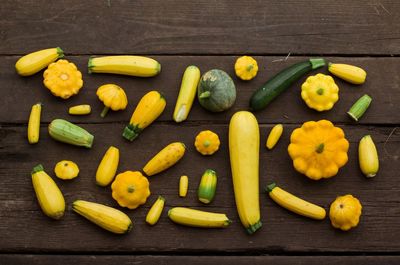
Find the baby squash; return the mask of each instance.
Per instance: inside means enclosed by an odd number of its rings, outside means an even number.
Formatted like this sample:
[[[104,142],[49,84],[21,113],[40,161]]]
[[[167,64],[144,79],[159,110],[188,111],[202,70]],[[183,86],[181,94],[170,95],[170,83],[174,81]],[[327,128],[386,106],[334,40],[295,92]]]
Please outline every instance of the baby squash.
[[[235,72],[238,77],[243,80],[250,80],[254,78],[257,74],[258,70],[258,66],[257,62],[253,57],[247,56],[242,56],[237,59],[234,68],[235,68]]]
[[[332,226],[341,230],[346,231],[350,230],[352,228],[357,226],[362,212],[362,206],[359,200],[351,195],[341,196],[337,197],[335,201],[331,205],[329,214]]]
[[[339,99],[339,89],[334,80],[331,76],[319,73],[319,74],[312,76],[308,77],[302,85],[301,90],[301,96],[309,108],[314,109],[318,111],[323,111],[330,110]]]
[[[148,179],[144,176],[138,171],[127,171],[117,175],[114,181],[111,186],[112,192],[112,197],[117,201],[120,206],[129,208],[130,209],[135,209],[141,205],[145,203],[150,194],[149,183]]]
[[[64,59],[61,59],[56,62],[50,64],[43,74],[44,80],[44,85],[50,90],[53,95],[66,99],[78,93],[81,88],[82,88],[83,84],[82,76],[81,72],[77,69],[76,65]]]
[[[340,167],[344,166],[348,160],[347,152],[349,147],[349,144],[342,129],[334,126],[329,120],[321,120],[317,122],[313,121],[305,122],[301,127],[296,129],[292,132],[288,149],[289,154],[293,161],[294,168],[299,172],[314,180],[318,180],[322,178],[329,178],[336,175]]]
[[[123,110],[125,109],[128,103],[127,97],[125,92],[121,87],[114,84],[107,84],[100,86],[97,90],[96,95],[98,96],[99,100],[103,102],[105,106],[100,116],[103,118],[107,113],[110,108],[114,111]]]
[[[170,144],[165,147],[159,152],[149,161],[146,164],[143,168],[143,172],[148,176],[151,176],[159,173],[171,167],[179,161],[183,156],[185,152],[186,148],[183,142],[175,142]]]
[[[79,168],[77,164],[72,161],[64,160],[62,160],[55,165],[54,171],[57,177],[61,179],[66,180],[72,179],[77,177],[79,173]]]
[[[195,145],[197,151],[201,153],[203,155],[211,155],[218,151],[220,145],[220,141],[218,135],[215,133],[209,130],[205,130],[203,131],[202,131],[196,136],[194,145]]]

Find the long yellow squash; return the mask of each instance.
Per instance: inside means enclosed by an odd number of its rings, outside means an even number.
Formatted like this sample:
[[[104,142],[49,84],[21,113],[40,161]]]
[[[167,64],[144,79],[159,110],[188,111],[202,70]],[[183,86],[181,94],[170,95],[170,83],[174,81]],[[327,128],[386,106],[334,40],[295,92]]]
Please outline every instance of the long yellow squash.
[[[229,127],[229,147],[230,159],[233,183],[236,204],[240,219],[247,232],[251,234],[258,230],[262,225],[260,218],[259,195],[259,150],[260,140],[258,123],[256,118],[252,113],[245,111],[239,111],[232,116]]]

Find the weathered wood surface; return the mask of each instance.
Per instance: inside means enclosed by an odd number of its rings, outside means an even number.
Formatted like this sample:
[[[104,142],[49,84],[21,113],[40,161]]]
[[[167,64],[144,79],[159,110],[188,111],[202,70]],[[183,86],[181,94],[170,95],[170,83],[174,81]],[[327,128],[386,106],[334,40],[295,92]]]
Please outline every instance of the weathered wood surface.
[[[399,16],[400,2],[385,0],[345,1],[314,0],[310,1],[203,1],[165,1],[161,0],[151,1],[81,0],[47,1],[19,0],[17,1],[3,1],[0,11],[0,54],[22,54],[45,47],[62,46],[68,54],[113,54],[118,53],[155,54],[241,54],[245,53],[258,54],[321,54],[400,55],[400,41]]]
[[[311,257],[299,256],[293,256],[289,257],[281,256],[260,256],[254,257],[232,256],[171,256],[97,256],[93,255],[89,256],[82,256],[70,255],[66,256],[60,255],[6,255],[2,257],[4,264],[11,265],[25,264],[36,265],[70,264],[91,265],[95,263],[99,265],[112,264],[127,265],[136,264],[155,265],[164,264],[162,265],[189,264],[199,265],[206,264],[229,264],[246,265],[250,262],[255,265],[273,264],[278,265],[318,265],[322,264],[329,265],[350,265],[354,264],[373,265],[377,264],[384,265],[397,265],[399,262],[399,257],[395,256],[388,256],[384,257],[376,256],[361,256],[357,257],[351,256],[315,256]]]

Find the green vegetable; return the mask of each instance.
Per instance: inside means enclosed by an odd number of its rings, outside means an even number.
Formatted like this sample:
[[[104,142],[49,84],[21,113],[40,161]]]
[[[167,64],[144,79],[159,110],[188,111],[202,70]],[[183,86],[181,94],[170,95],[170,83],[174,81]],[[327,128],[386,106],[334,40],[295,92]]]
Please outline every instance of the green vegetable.
[[[372,100],[372,99],[369,95],[365,94],[355,102],[348,112],[349,116],[356,121],[358,121],[361,116],[365,113],[369,106]]]
[[[270,79],[262,86],[254,92],[250,100],[250,106],[251,110],[256,111],[263,109],[279,95],[291,86],[295,82],[299,79],[304,75],[314,69],[316,69],[325,65],[325,60],[321,58],[317,59],[309,59],[309,60],[297,63],[283,70],[274,76]]]
[[[210,169],[207,169],[202,176],[198,190],[198,197],[200,201],[206,204],[209,204],[213,199],[215,195],[216,188],[217,182],[217,176],[215,171]]]
[[[48,129],[50,136],[54,139],[58,141],[78,146],[83,146],[87,148],[91,148],[94,140],[94,136],[82,128],[65,120],[61,119],[55,119],[49,124]]]
[[[213,112],[220,112],[229,109],[234,103],[236,99],[236,89],[234,83],[229,75],[225,72],[217,69],[213,69],[203,74],[200,80],[198,87],[198,99],[201,105],[206,109]]]

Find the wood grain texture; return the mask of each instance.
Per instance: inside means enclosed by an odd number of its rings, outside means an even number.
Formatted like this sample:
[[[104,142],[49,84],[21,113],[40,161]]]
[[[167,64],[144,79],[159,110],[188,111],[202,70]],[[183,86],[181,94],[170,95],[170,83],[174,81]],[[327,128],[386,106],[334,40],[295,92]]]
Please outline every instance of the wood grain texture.
[[[19,77],[13,68],[18,56],[0,57],[0,78],[3,88],[2,92],[3,104],[0,104],[0,121],[8,123],[27,123],[31,106],[38,101],[43,103],[42,121],[47,123],[56,118],[63,118],[75,122],[91,123],[110,122],[120,122],[127,123],[136,105],[144,94],[151,90],[157,90],[165,95],[167,102],[167,106],[159,121],[172,121],[172,116],[183,73],[186,67],[192,64],[197,65],[203,73],[211,69],[217,68],[226,71],[233,79],[237,88],[237,99],[235,105],[230,110],[220,113],[211,113],[203,109],[196,100],[189,115],[188,122],[210,122],[227,123],[235,111],[248,109],[250,96],[270,78],[278,72],[296,62],[309,59],[306,57],[291,57],[284,61],[285,57],[256,57],[259,63],[260,69],[258,76],[252,81],[246,82],[239,80],[235,75],[233,66],[237,57],[233,56],[154,56],[162,65],[162,71],[158,76],[151,78],[138,78],[126,76],[99,74],[88,75],[87,70],[87,61],[89,56],[70,56],[66,58],[75,63],[83,74],[84,86],[79,94],[67,100],[54,97],[48,89],[44,87],[42,73],[29,77]],[[327,57],[327,61],[339,62],[353,64],[365,68],[368,74],[366,83],[358,86],[349,84],[338,78],[334,78],[340,89],[340,98],[331,111],[319,112],[308,108],[300,96],[301,86],[307,75],[300,80],[280,96],[265,109],[255,113],[260,123],[301,123],[307,120],[329,119],[335,122],[350,124],[355,124],[346,113],[355,101],[364,94],[369,94],[373,99],[371,106],[364,116],[360,119],[359,124],[400,124],[400,91],[399,87],[400,79],[400,58],[357,58]],[[126,110],[116,112],[110,111],[104,119],[100,118],[100,113],[104,105],[97,99],[96,91],[99,86],[106,83],[115,83],[124,88],[127,94],[129,103]],[[78,104],[91,104],[93,112],[90,116],[68,116],[68,107]],[[327,68],[310,72],[310,76],[320,72],[327,73]]]
[[[345,256],[340,256],[336,257],[330,256],[316,256],[312,257],[296,256],[287,257],[277,256],[260,256],[256,257],[230,256],[210,256],[208,257],[182,256],[117,256],[113,255],[99,256],[94,255],[88,256],[64,255],[0,255],[0,259],[7,265],[17,265],[21,264],[40,265],[65,264],[70,264],[91,265],[95,263],[99,265],[108,264],[130,265],[133,264],[159,265],[192,264],[196,265],[205,264],[230,264],[245,265],[250,263],[256,265],[266,264],[285,265],[318,265],[322,264],[329,265],[343,265],[362,264],[367,265],[371,264],[390,265],[396,265],[400,262],[400,257],[396,256],[363,256],[359,257]]]
[[[239,222],[234,202],[227,146],[227,125],[202,124],[182,126],[156,123],[131,144],[119,136],[124,124],[115,123],[111,124],[86,124],[82,126],[95,135],[94,148],[86,149],[67,145],[50,139],[46,132],[46,127],[42,127],[40,143],[32,146],[27,143],[25,126],[2,126],[0,141],[0,185],[3,189],[0,193],[0,233],[2,237],[0,249],[6,252],[74,252],[85,251],[127,253],[142,251],[147,253],[163,251],[168,253],[201,251],[269,254],[274,253],[299,252],[386,252],[390,253],[400,251],[399,201],[400,185],[396,177],[400,169],[400,131],[396,130],[388,140],[393,127],[342,126],[350,142],[349,163],[331,180],[314,182],[295,172],[286,150],[291,132],[297,125],[286,125],[283,137],[274,150],[268,151],[262,147],[260,154],[260,195],[263,228],[252,236],[247,235]],[[171,169],[150,178],[151,197],[145,205],[134,211],[125,211],[134,221],[134,229],[129,235],[118,236],[102,230],[71,211],[71,203],[77,199],[94,201],[117,207],[111,196],[110,188],[102,188],[95,185],[94,177],[97,166],[103,154],[110,145],[117,146],[121,152],[120,172],[127,170],[140,170],[149,158],[168,143],[178,140],[183,141],[188,148],[184,158]],[[283,188],[297,195],[320,205],[327,209],[336,196],[350,193],[359,198],[364,206],[360,225],[348,234],[332,229],[328,219],[319,222],[300,217],[281,208],[271,201],[262,190],[264,186],[275,180]],[[69,209],[62,220],[54,221],[44,216],[37,205],[30,178],[30,171],[37,163],[42,163],[46,171],[54,177],[53,166],[61,159],[72,159],[81,167],[80,177],[72,181],[56,180],[65,196]],[[225,212],[234,222],[226,229],[207,230],[184,227],[173,224],[167,217],[167,210],[174,206],[187,206],[210,211]],[[381,169],[375,179],[366,179],[358,169],[357,143],[364,134],[371,134],[375,141],[380,155]],[[216,198],[210,206],[204,206],[197,199],[196,191],[202,172],[208,168],[215,169],[219,177]],[[193,143],[196,132],[209,128],[221,136],[221,148],[214,156],[204,157],[196,152]],[[159,194],[166,198],[166,209],[156,227],[148,227],[144,222],[147,211]],[[178,197],[178,181],[181,174],[189,175],[189,188],[188,197],[184,199]],[[271,125],[261,125],[260,132],[263,145]]]
[[[113,54],[117,53],[142,54],[275,54],[351,54],[400,55],[400,49],[400,5],[398,1],[381,0],[337,1],[322,0],[304,1],[261,1],[257,0],[243,1],[183,1],[169,1],[157,0],[153,1],[97,0],[84,1],[74,0],[51,2],[43,0],[37,1],[4,1],[0,10],[0,54],[22,54],[49,47],[60,46],[69,54]]]

